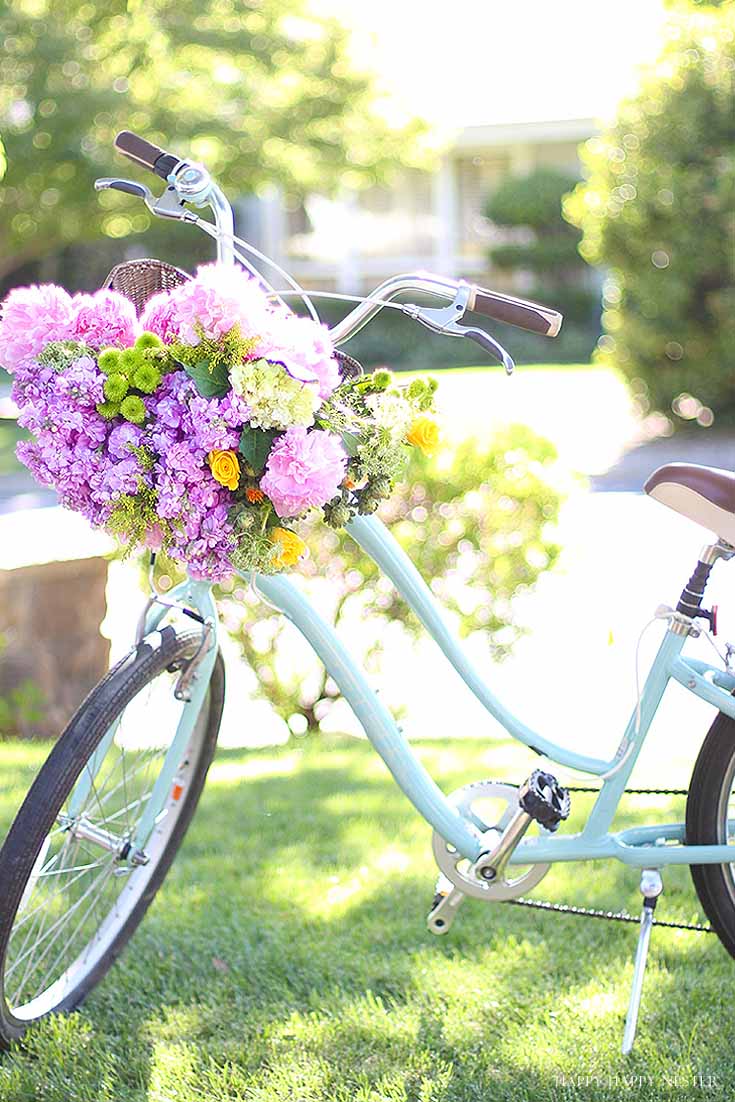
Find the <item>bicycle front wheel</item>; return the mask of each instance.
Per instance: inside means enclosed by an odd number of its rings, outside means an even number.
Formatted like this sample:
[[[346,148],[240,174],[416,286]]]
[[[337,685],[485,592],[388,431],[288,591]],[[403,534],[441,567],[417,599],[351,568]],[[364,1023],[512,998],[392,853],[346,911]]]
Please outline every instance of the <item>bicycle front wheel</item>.
[[[139,924],[168,870],[195,811],[214,752],[224,699],[224,666],[218,653],[205,699],[186,743],[176,761],[172,781],[143,848],[136,847],[136,837],[174,737],[185,704],[175,699],[174,690],[182,669],[201,643],[198,632],[177,633],[168,627],[147,637],[95,687],[62,734],[29,790],[0,851],[0,1042],[7,1044],[19,1038],[30,1023],[53,1012],[75,1009],[106,973]]]

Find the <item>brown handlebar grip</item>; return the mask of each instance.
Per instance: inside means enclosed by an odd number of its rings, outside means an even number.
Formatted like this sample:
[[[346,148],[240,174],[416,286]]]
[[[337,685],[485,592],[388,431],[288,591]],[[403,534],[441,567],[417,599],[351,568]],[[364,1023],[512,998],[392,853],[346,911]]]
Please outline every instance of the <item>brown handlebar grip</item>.
[[[120,131],[113,142],[117,150],[136,163],[150,170],[160,177],[166,179],[180,159],[166,152],[140,136],[130,131]]]
[[[498,321],[504,322],[545,336],[554,337],[559,333],[563,319],[563,315],[544,305],[476,287],[469,305],[471,310]]]

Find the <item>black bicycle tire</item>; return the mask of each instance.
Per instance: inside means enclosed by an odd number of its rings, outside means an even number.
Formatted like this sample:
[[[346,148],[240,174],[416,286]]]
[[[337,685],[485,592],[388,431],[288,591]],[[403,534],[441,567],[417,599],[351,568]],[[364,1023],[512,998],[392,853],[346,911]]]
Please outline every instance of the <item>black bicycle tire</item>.
[[[181,657],[191,653],[202,637],[197,631],[178,634],[168,626],[155,634],[160,642],[153,644],[151,635],[123,658],[89,693],[50,752],[21,805],[0,850],[0,1000],[0,1046],[4,1047],[20,1038],[34,1021],[15,1018],[7,1005],[3,989],[4,967],[8,943],[22,893],[44,840],[73,784],[121,707],[125,707],[143,687]],[[49,1013],[75,1010],[104,977],[138,927],[169,870],[196,809],[215,750],[224,700],[225,681],[223,659],[218,651],[205,702],[209,710],[201,750],[175,824],[144,891],[115,936],[107,953]]]
[[[695,763],[686,804],[686,843],[693,845],[721,844],[718,818],[720,803],[735,752],[735,720],[720,712],[713,722],[703,742]],[[715,864],[690,865],[691,876],[703,910],[724,947],[731,956],[735,957],[735,876],[731,865]]]

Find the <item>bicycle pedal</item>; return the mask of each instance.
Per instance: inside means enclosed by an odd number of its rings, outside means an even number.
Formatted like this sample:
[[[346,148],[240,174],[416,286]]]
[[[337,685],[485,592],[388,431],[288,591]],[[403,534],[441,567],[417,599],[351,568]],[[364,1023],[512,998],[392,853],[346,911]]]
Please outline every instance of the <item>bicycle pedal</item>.
[[[556,831],[561,821],[566,820],[569,816],[571,808],[569,789],[564,788],[552,774],[535,769],[519,790],[518,797],[519,806],[534,820],[550,833]]]
[[[456,918],[457,911],[465,897],[464,893],[454,886],[443,874],[437,881],[436,890],[426,921],[428,930],[437,935],[442,935],[447,933]]]

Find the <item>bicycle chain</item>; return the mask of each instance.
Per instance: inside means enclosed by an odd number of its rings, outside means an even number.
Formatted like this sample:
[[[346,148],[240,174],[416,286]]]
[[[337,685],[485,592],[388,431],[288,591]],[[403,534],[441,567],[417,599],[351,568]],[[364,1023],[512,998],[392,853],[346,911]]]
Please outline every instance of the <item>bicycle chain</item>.
[[[623,911],[614,912],[547,901],[533,900],[520,897],[513,900],[507,900],[509,904],[550,912],[628,923],[639,924],[640,919]],[[698,923],[680,923],[654,918],[653,925],[666,928],[686,930],[703,933],[716,933],[712,926]],[[665,795],[688,796],[688,789],[626,789],[623,795]],[[597,793],[601,791],[600,787],[567,786],[570,793]]]

